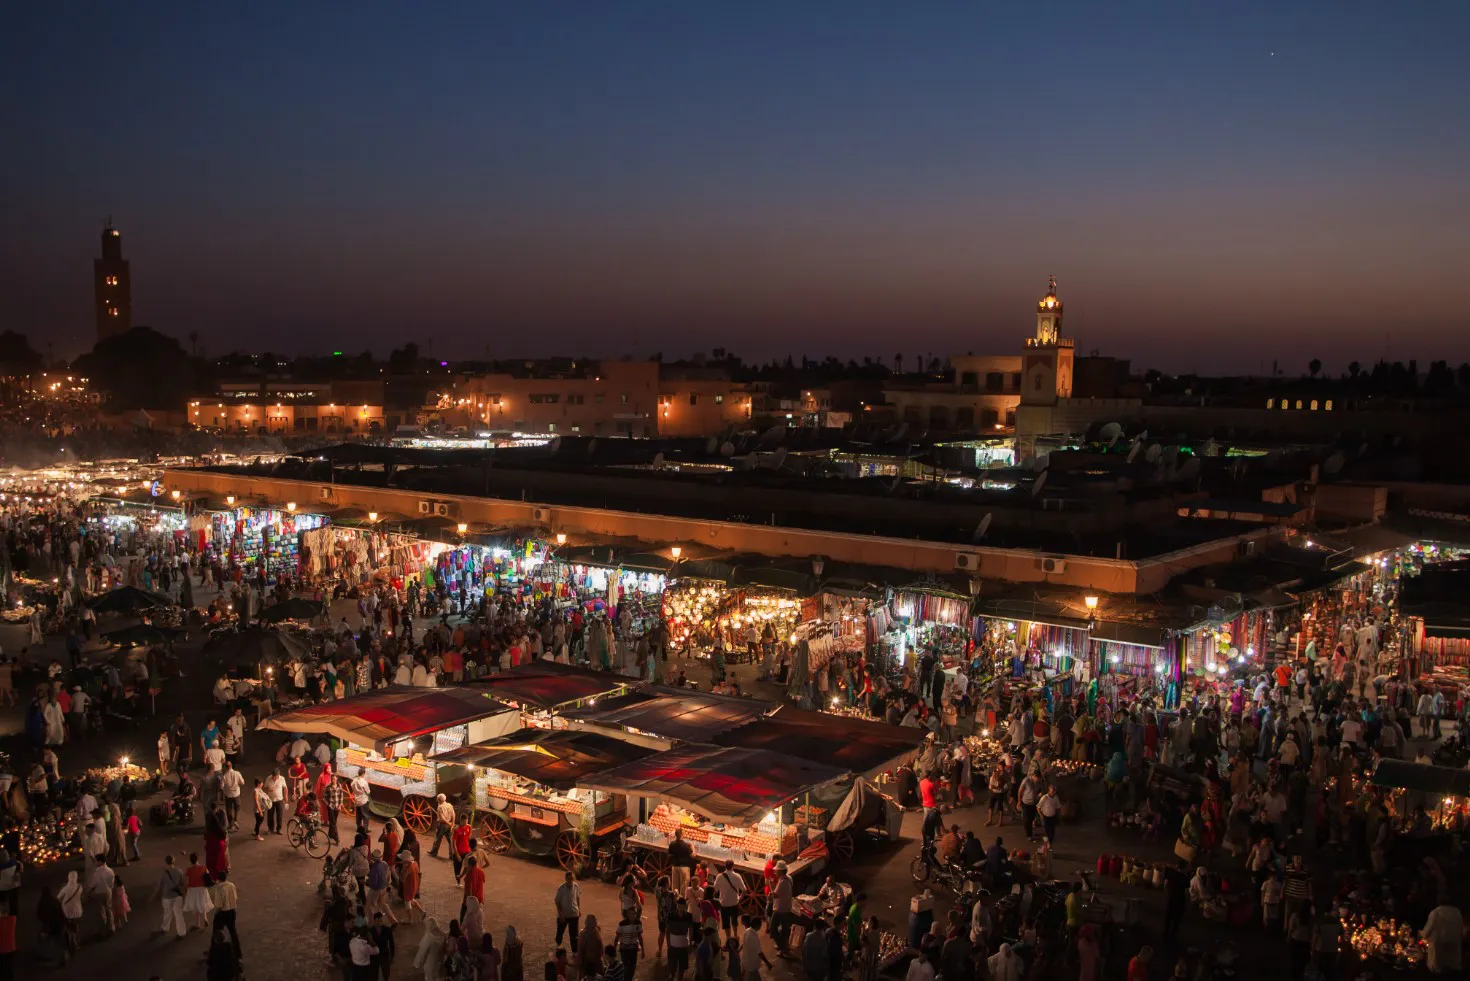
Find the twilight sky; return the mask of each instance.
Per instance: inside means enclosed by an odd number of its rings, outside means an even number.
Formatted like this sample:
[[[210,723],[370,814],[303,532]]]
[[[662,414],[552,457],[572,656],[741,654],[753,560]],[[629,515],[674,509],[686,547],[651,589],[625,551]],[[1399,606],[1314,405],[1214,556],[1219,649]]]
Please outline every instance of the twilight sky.
[[[1470,124],[1470,4],[1462,0],[1199,3],[659,3],[544,3],[24,4],[8,12],[0,43],[0,323],[71,354],[92,343],[90,266],[104,215],[114,215],[132,265],[135,320],[181,337],[196,329],[206,349],[375,350],[413,339],[446,356],[681,354],[723,345],[746,356],[1012,352],[1033,326],[1033,301],[1055,272],[1078,343],[1168,370],[1253,371],[1277,358],[1293,373],[1316,355],[1332,370],[1377,357],[1470,360]]]

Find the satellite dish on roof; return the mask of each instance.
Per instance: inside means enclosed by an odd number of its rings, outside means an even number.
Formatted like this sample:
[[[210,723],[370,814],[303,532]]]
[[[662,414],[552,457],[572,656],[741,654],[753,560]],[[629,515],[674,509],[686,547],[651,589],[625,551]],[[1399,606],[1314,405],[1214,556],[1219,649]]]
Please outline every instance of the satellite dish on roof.
[[[993,520],[993,513],[987,512],[982,518],[975,529],[972,535],[972,542],[978,543],[984,538]]]
[[[1360,445],[1358,451],[1358,455],[1361,456],[1366,455],[1369,451],[1369,445],[1366,441]]]
[[[719,446],[719,455],[725,458],[729,458],[733,456],[735,452],[735,446],[732,442],[726,441]]]
[[[1162,452],[1162,458],[1166,463],[1173,464],[1178,458],[1180,453],[1179,446],[1171,445],[1164,448]]]
[[[1132,443],[1125,462],[1133,463],[1138,456],[1142,445],[1136,440]]]
[[[1030,467],[1033,471],[1042,472],[1046,471],[1049,466],[1050,453],[1042,453],[1034,457],[1031,463]]]
[[[1330,475],[1334,475],[1341,471],[1345,461],[1343,454],[1340,452],[1335,452],[1327,458],[1323,465],[1324,472]]]
[[[665,463],[665,454],[660,450],[653,459],[652,463],[653,469],[661,469]]]
[[[719,444],[718,437],[712,436],[706,440],[705,447],[705,455],[713,455],[717,452]]]
[[[595,453],[597,446],[597,440],[595,437],[587,442],[587,452],[589,456],[593,455]]]
[[[1113,446],[1122,435],[1123,429],[1119,423],[1115,422],[1109,422],[1102,427],[1099,434],[1100,440],[1106,442],[1109,447]]]
[[[888,441],[896,441],[906,435],[908,431],[908,424],[905,422],[900,422],[890,435],[887,438]]]
[[[1036,478],[1031,487],[1031,494],[1033,497],[1037,496],[1046,483],[1048,474],[1044,471]]]
[[[775,452],[772,463],[773,468],[779,469],[783,464],[788,455],[788,450],[784,445]]]
[[[1147,463],[1154,464],[1158,463],[1162,455],[1162,448],[1157,444],[1150,444],[1145,453],[1145,460]]]
[[[559,435],[552,438],[548,445],[548,449],[551,454],[554,455],[559,451],[561,444],[561,438]]]
[[[1189,457],[1182,464],[1179,471],[1179,475],[1181,479],[1191,479],[1195,477],[1200,473],[1202,466],[1201,461],[1196,457]]]
[[[887,493],[891,494],[896,493],[903,479],[902,472],[895,474],[887,489]]]

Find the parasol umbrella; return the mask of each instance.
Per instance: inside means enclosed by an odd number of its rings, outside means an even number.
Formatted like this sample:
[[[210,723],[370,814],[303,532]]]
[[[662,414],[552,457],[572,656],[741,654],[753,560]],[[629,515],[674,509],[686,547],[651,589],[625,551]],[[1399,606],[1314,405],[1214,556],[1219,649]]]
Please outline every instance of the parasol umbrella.
[[[310,620],[322,614],[323,604],[315,601],[299,598],[289,598],[266,608],[259,613],[257,619],[272,623],[288,620]]]
[[[140,624],[102,633],[102,639],[121,647],[168,645],[182,632],[149,624]]]
[[[306,643],[278,629],[270,628],[248,628],[240,631],[216,636],[205,645],[201,653],[221,660],[225,667],[255,668],[265,664],[280,664],[294,658],[308,657],[309,651]]]
[[[98,613],[115,613],[127,615],[133,615],[157,609],[175,606],[175,602],[166,595],[132,586],[122,586],[109,591],[91,601],[91,608]]]

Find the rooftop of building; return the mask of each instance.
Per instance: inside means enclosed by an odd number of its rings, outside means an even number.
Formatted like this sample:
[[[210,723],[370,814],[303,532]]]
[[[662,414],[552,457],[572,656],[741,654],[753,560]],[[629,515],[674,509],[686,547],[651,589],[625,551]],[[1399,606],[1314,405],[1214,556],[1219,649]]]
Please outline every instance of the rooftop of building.
[[[535,501],[545,503],[951,543],[957,546],[1015,548],[1062,554],[1141,559],[1240,535],[1261,527],[1252,522],[1178,517],[1178,502],[1208,496],[1195,486],[1206,480],[1206,473],[1183,477],[1154,463],[1118,461],[1106,467],[1060,465],[1049,471],[1022,469],[969,471],[943,466],[943,448],[898,441],[859,441],[828,431],[789,431],[717,440],[640,440],[563,437],[544,447],[485,450],[420,450],[358,444],[321,447],[271,465],[229,468],[226,472],[399,489],[412,492]],[[859,457],[873,462],[930,460],[933,465],[882,476],[848,476],[852,469],[833,457]],[[1262,476],[1248,485],[1253,488],[1270,485]],[[1245,478],[1225,475],[1239,488]]]

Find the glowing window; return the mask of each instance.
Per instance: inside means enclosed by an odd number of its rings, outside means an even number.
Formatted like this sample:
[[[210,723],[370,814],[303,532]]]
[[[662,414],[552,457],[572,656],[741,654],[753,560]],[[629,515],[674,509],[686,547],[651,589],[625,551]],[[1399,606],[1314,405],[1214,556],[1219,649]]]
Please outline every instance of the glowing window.
[[[1333,400],[1326,400],[1324,404],[1324,409],[1327,411],[1333,411]]]
[[[1317,411],[1319,407],[1318,400],[1313,399],[1310,403],[1310,411]]]
[[[1268,398],[1266,405],[1267,409],[1273,409],[1275,401],[1274,398]]]
[[[1303,407],[1303,403],[1302,400],[1298,399],[1295,403],[1295,408],[1300,411]]]

